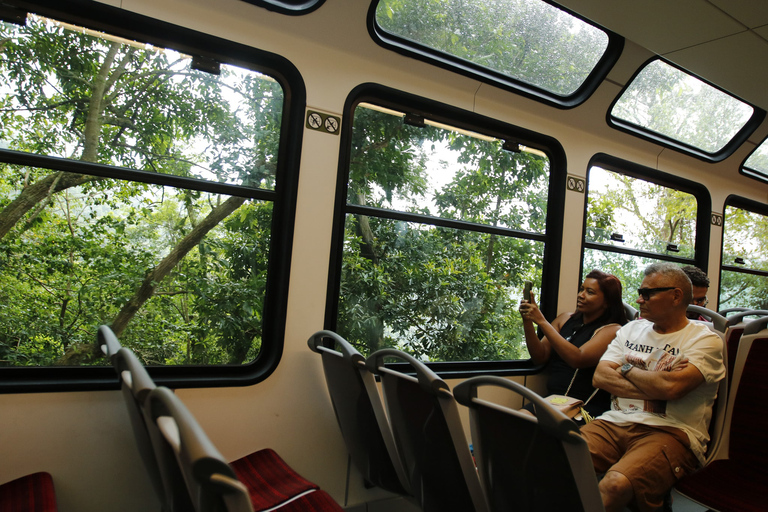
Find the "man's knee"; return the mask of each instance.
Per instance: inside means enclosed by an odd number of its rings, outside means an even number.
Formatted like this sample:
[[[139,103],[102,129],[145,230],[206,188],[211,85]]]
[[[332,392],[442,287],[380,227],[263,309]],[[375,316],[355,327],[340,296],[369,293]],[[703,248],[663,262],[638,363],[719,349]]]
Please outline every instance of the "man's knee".
[[[605,501],[609,498],[610,503],[626,504],[633,498],[633,491],[632,484],[626,476],[616,471],[608,471],[599,483],[599,489]]]

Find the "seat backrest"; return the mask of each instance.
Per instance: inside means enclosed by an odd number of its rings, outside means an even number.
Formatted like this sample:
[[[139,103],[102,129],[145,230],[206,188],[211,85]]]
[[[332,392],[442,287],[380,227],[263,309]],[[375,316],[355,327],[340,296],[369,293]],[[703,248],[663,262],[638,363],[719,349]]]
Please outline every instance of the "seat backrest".
[[[156,494],[164,511],[173,512],[189,510],[190,504],[186,491],[180,484],[184,481],[174,464],[162,467],[155,454],[156,450],[154,446],[143,410],[144,404],[149,394],[156,386],[144,367],[131,350],[121,346],[117,338],[109,327],[103,325],[98,328],[97,340],[100,346],[112,363],[121,383],[121,390],[127,409],[137,447]]]
[[[718,311],[719,314],[723,316],[728,316],[729,313],[741,312],[749,310],[751,308],[743,307],[732,307],[734,308],[729,308],[723,309]]]
[[[462,426],[455,400],[446,383],[422,363],[406,353],[393,349],[382,349],[371,355],[365,362],[369,370],[380,375],[386,407],[390,418],[396,444],[405,466],[411,491],[424,512],[453,510],[487,512],[488,506],[469,448],[469,443]],[[395,358],[408,364],[410,370],[415,376],[405,374],[385,366],[385,358]]]
[[[724,323],[716,318],[716,324],[712,322],[693,320],[690,322],[702,323],[708,326],[710,330],[719,336],[723,344],[723,364],[726,369],[726,374],[724,378],[719,381],[717,393],[713,405],[711,418],[708,431],[710,438],[707,448],[707,455],[705,465],[719,457],[718,452],[723,433],[729,400],[729,392],[731,364],[729,364],[730,359],[727,347],[727,321]],[[725,318],[719,315],[721,319]]]
[[[735,359],[738,349],[742,334],[747,323],[746,317],[751,316],[764,316],[768,315],[768,311],[760,310],[753,310],[746,308],[732,308],[739,310],[727,317],[726,344],[726,352],[731,355],[728,360],[728,370],[729,382],[733,375]]]
[[[237,478],[235,472],[211,442],[196,420],[180,400],[169,388],[158,387],[150,392],[145,405],[150,430],[156,431],[162,438],[168,449],[157,452],[158,457],[174,457],[168,462],[177,464],[184,479],[192,507],[188,509],[197,512],[253,512],[248,490]]]
[[[693,312],[705,318],[709,323],[713,330],[720,333],[725,333],[726,330],[729,323],[728,319],[724,316],[707,308],[693,304],[689,304],[687,307],[687,312]]]
[[[109,326],[104,325],[100,325],[97,331],[97,343],[103,352],[108,358],[113,365],[118,351],[123,347]]]
[[[768,428],[768,416],[759,405],[768,393],[768,329],[768,317],[762,317],[747,324],[744,329],[735,359],[725,429],[722,443],[727,445],[728,458],[746,467],[762,468],[768,454],[768,444],[764,435]]]
[[[624,308],[627,321],[631,321],[637,319],[639,315],[639,311],[635,308],[629,304],[625,302],[623,302],[623,306]]]
[[[466,380],[454,387],[454,396],[459,403],[470,408],[470,420],[475,459],[492,511],[506,511],[535,512],[545,510],[596,512],[604,510],[589,450],[575,423],[551,406],[536,393],[513,381],[495,376],[480,376]],[[495,388],[494,398],[504,394],[521,395],[534,404],[536,411],[535,417],[478,397],[478,387],[491,386]]]
[[[379,393],[373,374],[366,368],[364,357],[342,337],[331,331],[318,331],[309,338],[308,343],[310,349],[321,356],[326,382],[336,417],[351,460],[367,482],[392,492],[407,495],[408,482]]]

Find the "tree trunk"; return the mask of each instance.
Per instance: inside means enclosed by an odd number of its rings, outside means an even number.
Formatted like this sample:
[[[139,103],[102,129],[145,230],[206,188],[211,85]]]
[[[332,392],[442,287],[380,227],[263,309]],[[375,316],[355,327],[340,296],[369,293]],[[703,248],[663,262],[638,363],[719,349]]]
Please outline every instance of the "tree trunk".
[[[75,174],[64,172],[55,172],[27,187],[0,212],[0,240],[6,235],[24,215],[42,201],[63,190],[81,185],[85,183],[104,179],[99,177],[80,174]]]
[[[48,175],[22,190],[18,196],[0,212],[0,240],[4,237],[23,216],[41,202],[49,198],[54,194],[69,188],[78,186],[91,181],[95,181],[105,179],[98,177],[59,171]],[[117,42],[113,42],[97,74],[94,78],[89,101],[88,114],[84,129],[84,148],[80,160],[91,162],[97,162],[100,135],[103,119],[104,97],[107,91],[108,77],[116,55],[121,45]],[[39,207],[38,212],[43,209]]]
[[[212,210],[209,215],[190,231],[153,270],[149,272],[133,297],[128,301],[115,318],[111,327],[116,336],[120,336],[130,321],[141,307],[153,294],[159,284],[188,253],[191,249],[198,245],[211,229],[237,209],[246,201],[244,197],[231,197]]]
[[[378,265],[378,257],[377,257],[374,245],[374,235],[367,215],[357,215],[357,224],[358,234],[362,237],[361,250],[361,255],[367,259],[371,260],[376,265]],[[366,204],[366,198],[364,194],[357,193],[359,204],[364,205]]]

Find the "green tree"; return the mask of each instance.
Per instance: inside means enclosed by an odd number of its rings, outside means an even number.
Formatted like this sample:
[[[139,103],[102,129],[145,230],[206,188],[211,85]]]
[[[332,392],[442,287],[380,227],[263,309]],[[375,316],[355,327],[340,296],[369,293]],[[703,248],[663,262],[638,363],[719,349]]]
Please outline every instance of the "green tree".
[[[478,360],[515,359],[526,356],[521,344],[519,315],[515,312],[519,288],[525,278],[540,277],[542,245],[513,237],[462,229],[436,227],[429,223],[398,221],[381,216],[348,214],[342,271],[338,329],[365,354],[385,346],[395,346],[428,360]],[[547,167],[546,158],[503,150],[501,141],[486,141],[429,126],[421,128],[405,125],[401,118],[366,108],[356,109],[349,183],[349,203],[416,214],[497,227],[543,230],[546,213]],[[445,182],[433,183],[439,175]],[[440,161],[440,155],[453,162]]]
[[[543,1],[535,2],[528,0],[481,1],[473,0],[381,0],[377,7],[376,20],[383,29],[406,39],[479,65],[562,96],[570,95],[580,87],[606,50],[608,38],[604,32]]]
[[[659,60],[655,60],[643,69],[624,92],[612,110],[611,115],[670,138],[714,154],[724,147],[752,115],[753,109],[740,101]]]
[[[1,295],[18,306],[0,318],[0,359],[7,364],[86,364],[99,357],[92,342],[97,324],[106,322],[149,363],[244,362],[260,345],[260,329],[248,330],[250,348],[235,347],[223,330],[208,332],[200,328],[202,297],[216,295],[218,287],[241,286],[248,295],[263,297],[266,280],[260,268],[265,268],[268,252],[262,242],[251,242],[265,251],[254,271],[260,278],[246,279],[229,272],[221,258],[234,257],[231,245],[238,235],[220,225],[247,199],[90,175],[14,165],[1,165],[0,170],[0,271],[6,284]],[[255,73],[223,65],[221,77],[190,69],[189,57],[83,31],[72,31],[51,20],[32,17],[25,28],[2,24],[0,68],[8,81],[0,96],[0,138],[5,146],[15,150],[172,175],[274,190],[282,95],[280,85]],[[255,323],[261,320],[263,298],[242,309],[241,321]],[[253,236],[269,239],[269,228],[253,231]],[[216,316],[215,305],[205,305],[207,317]]]
[[[594,242],[611,244],[611,234],[621,234],[625,241],[622,245],[654,254],[671,254],[692,258],[695,245],[697,206],[696,198],[688,193],[621,174],[593,167],[590,171],[590,179],[587,210],[587,240]],[[643,268],[655,261],[653,257],[639,257],[626,254],[589,249],[584,252],[584,274],[595,268],[615,275],[622,281],[625,301],[631,304],[636,300],[635,290],[641,285]],[[676,246],[677,250],[671,249],[669,244]]]
[[[720,287],[719,308],[742,307],[763,310],[768,309],[768,279],[764,275],[752,274],[750,270],[761,272],[768,272],[768,253],[763,242],[768,236],[768,217],[749,210],[728,205],[724,215],[723,265],[744,269],[744,271],[722,270]]]

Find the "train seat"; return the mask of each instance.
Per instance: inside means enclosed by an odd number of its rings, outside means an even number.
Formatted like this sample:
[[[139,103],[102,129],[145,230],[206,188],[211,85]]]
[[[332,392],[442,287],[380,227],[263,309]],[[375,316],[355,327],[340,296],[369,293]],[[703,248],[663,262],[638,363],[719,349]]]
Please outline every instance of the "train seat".
[[[121,383],[121,391],[126,405],[138,451],[144,464],[145,471],[150,480],[164,512],[179,512],[191,510],[191,503],[183,485],[183,477],[175,464],[162,464],[155,454],[156,450],[162,449],[162,442],[159,438],[153,439],[147,425],[147,419],[144,414],[144,404],[149,394],[156,386],[142,364],[131,350],[123,347],[111,329],[106,324],[98,328],[97,342],[112,363]]]
[[[164,391],[166,401],[174,405],[166,405],[161,411],[179,410],[184,426],[180,431],[178,425],[168,426],[178,420],[170,416],[161,420],[162,428],[156,425],[157,418],[150,415],[148,400],[157,387],[143,366],[130,349],[122,347],[109,327],[101,326],[98,331],[98,343],[113,364],[119,377],[137,445],[148,475],[159,498],[163,512],[172,512],[208,510],[217,503],[217,493],[222,495],[220,501],[228,503],[226,510],[278,510],[285,512],[296,510],[336,511],[341,509],[329,495],[298,474],[271,449],[263,449],[228,464],[215,449],[186,408],[170,390]],[[197,474],[190,476],[185,470],[185,465],[178,460],[177,435],[169,442],[167,430],[190,432],[184,439],[193,459],[201,462],[192,470],[197,471],[200,466],[206,475],[211,476],[215,470],[217,482],[215,491],[192,493],[187,486],[196,483]],[[193,503],[193,500],[203,500],[204,504]],[[238,494],[244,490],[244,498]]]
[[[731,308],[728,308],[717,311],[720,315],[727,316],[731,313],[735,313],[747,311],[751,308],[745,307],[735,307]]]
[[[460,419],[457,404],[447,384],[425,365],[410,355],[395,349],[386,348],[377,351],[366,359],[366,365],[370,371],[380,376],[384,399],[388,411],[396,444],[405,466],[411,491],[424,512],[448,511],[485,512],[489,510],[485,497]],[[388,357],[410,365],[408,372],[415,373],[416,377],[387,367],[383,364]]]
[[[57,512],[57,505],[55,491],[51,475],[46,472],[38,472],[21,477],[0,485],[0,512]]]
[[[627,321],[631,321],[637,319],[639,316],[639,311],[635,308],[629,304],[625,302],[623,302],[623,306],[624,308]]]
[[[680,480],[676,487],[679,493],[709,508],[723,512],[731,511],[748,512],[765,510],[765,496],[768,491],[768,471],[765,467],[765,461],[768,456],[768,440],[764,437],[768,427],[768,418],[761,406],[768,393],[768,382],[765,378],[768,367],[768,316],[747,323],[744,329],[735,359],[729,402],[721,445],[721,458],[717,458],[698,471]]]
[[[321,356],[326,381],[334,411],[346,446],[352,461],[367,483],[401,495],[407,495],[408,482],[403,465],[395,444],[389,421],[384,410],[374,376],[366,367],[364,357],[342,337],[331,331],[318,331],[309,338],[308,343],[310,349]],[[334,344],[331,349],[323,344],[329,340]]]
[[[466,380],[454,387],[453,393],[459,404],[469,407],[473,446],[479,472],[492,511],[521,511],[558,510],[596,512],[604,510],[589,450],[575,423],[549,405],[536,393],[513,381],[495,376],[478,376]],[[537,416],[534,417],[478,397],[478,388],[488,386],[505,393],[521,395],[536,405]]]
[[[158,457],[164,457],[170,450],[182,474],[195,512],[245,512],[274,511],[289,512],[303,510],[311,510],[317,512],[341,512],[341,508],[327,493],[299,475],[271,449],[261,450],[229,465],[182,402],[169,388],[157,387],[149,394],[145,406],[150,428],[160,433],[170,449],[159,452]]]
[[[729,354],[728,346],[729,326],[729,321],[720,314],[699,306],[688,305],[688,311],[694,311],[709,318],[709,321],[701,320],[693,320],[691,321],[705,324],[720,337],[723,343],[723,363],[726,369],[726,376],[719,383],[716,397],[714,402],[708,431],[710,439],[707,449],[707,456],[705,465],[716,458],[723,433],[728,404],[730,380],[732,365],[728,362],[733,359],[733,354]]]
[[[244,485],[248,491],[252,506],[256,511],[269,509],[278,504],[289,502],[295,498],[320,489],[317,485],[305,479],[292,468],[272,449],[265,448],[229,463],[236,475],[238,480]],[[329,510],[336,510],[335,506]]]
[[[732,379],[734,368],[734,363],[742,334],[747,323],[746,317],[751,316],[763,316],[768,315],[768,311],[762,310],[752,310],[748,308],[732,308],[732,310],[723,310],[733,313],[727,316],[728,324],[726,332],[726,351],[733,356],[729,358],[728,374],[730,379]]]
[[[694,313],[698,314],[700,318],[696,321],[706,322],[715,332],[721,333],[725,333],[731,322],[724,315],[704,307],[693,304],[689,304],[687,307],[687,313]]]

